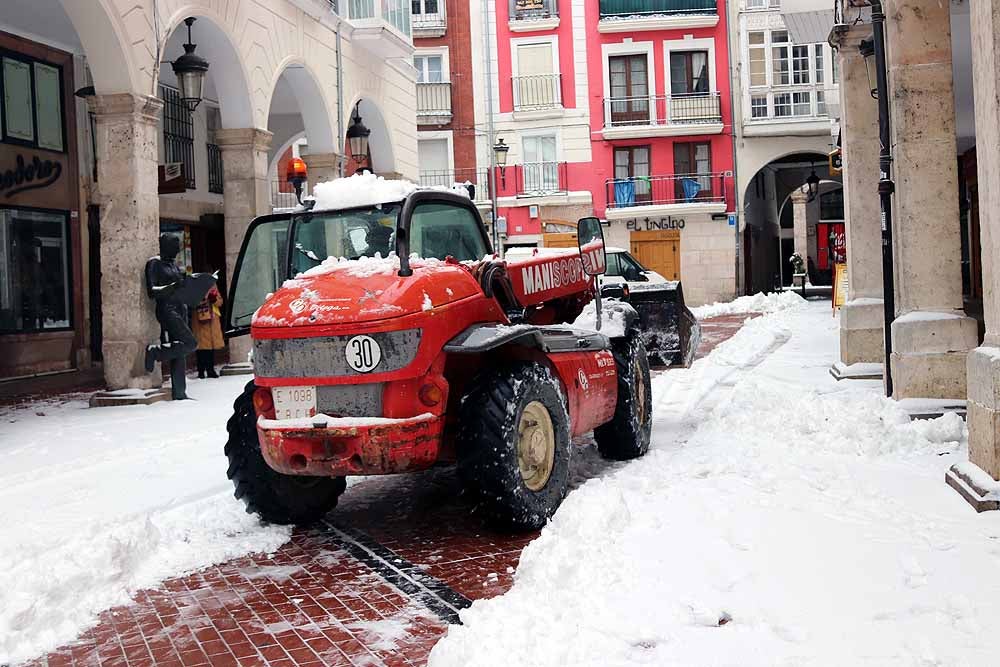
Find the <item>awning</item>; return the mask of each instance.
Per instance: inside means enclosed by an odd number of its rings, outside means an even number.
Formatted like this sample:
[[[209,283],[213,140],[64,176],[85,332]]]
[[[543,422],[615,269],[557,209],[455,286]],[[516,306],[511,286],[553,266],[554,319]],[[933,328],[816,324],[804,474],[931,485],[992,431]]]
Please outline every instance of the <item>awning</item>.
[[[834,0],[781,0],[781,14],[793,42],[799,44],[826,42],[834,23]]]

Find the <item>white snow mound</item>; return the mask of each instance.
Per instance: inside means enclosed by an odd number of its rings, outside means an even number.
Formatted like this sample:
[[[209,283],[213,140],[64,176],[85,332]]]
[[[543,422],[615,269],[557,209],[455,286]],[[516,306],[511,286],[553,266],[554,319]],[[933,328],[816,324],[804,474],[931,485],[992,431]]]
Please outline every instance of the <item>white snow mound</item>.
[[[825,302],[755,318],[693,367],[661,374],[654,380],[654,427],[650,453],[571,492],[539,537],[523,550],[510,592],[473,603],[431,652],[429,667],[694,665],[698,666],[992,664],[1000,648],[1000,635],[987,629],[1000,615],[1000,578],[996,578],[1000,516],[977,515],[942,480],[952,462],[967,459],[965,423],[953,414],[935,420],[911,422],[897,404],[882,397],[880,382],[835,383],[828,371],[838,352],[838,325]]]
[[[795,292],[785,291],[784,292],[760,293],[750,296],[743,296],[729,302],[716,302],[712,304],[691,308],[692,313],[699,319],[704,319],[726,315],[748,313],[770,313],[785,310],[803,308],[808,302]]]

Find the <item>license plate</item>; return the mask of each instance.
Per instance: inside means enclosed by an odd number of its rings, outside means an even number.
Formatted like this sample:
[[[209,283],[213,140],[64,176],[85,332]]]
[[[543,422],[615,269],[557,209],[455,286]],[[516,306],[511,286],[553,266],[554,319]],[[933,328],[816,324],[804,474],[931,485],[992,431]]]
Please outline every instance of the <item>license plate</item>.
[[[317,402],[316,397],[317,393],[315,386],[285,386],[272,388],[272,395],[276,418],[280,420],[306,418],[315,416]]]

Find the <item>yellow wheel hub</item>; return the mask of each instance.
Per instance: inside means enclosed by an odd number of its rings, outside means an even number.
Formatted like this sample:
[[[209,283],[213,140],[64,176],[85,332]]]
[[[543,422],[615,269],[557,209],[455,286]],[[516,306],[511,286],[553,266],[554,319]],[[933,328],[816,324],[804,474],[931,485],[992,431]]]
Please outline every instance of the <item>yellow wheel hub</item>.
[[[640,426],[646,423],[647,415],[646,384],[645,386],[642,364],[637,356],[634,362],[634,398],[637,404],[637,411]]]
[[[555,434],[551,417],[547,409],[541,402],[532,401],[523,409],[518,428],[517,452],[519,469],[525,484],[531,491],[538,491],[545,487],[551,475],[554,463],[555,451]]]

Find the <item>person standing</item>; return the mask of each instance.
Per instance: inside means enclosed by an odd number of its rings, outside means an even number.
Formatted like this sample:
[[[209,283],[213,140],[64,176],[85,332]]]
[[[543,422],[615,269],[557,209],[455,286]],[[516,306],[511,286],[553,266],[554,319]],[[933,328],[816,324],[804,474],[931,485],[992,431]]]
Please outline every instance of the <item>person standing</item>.
[[[222,332],[221,323],[221,316],[223,300],[217,287],[213,286],[201,303],[195,308],[192,318],[192,330],[197,341],[196,359],[199,378],[219,378],[215,370],[215,350],[224,348],[225,343]]]

